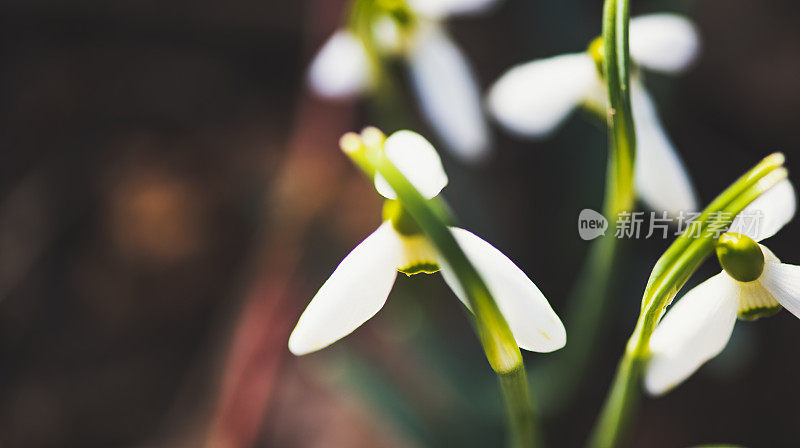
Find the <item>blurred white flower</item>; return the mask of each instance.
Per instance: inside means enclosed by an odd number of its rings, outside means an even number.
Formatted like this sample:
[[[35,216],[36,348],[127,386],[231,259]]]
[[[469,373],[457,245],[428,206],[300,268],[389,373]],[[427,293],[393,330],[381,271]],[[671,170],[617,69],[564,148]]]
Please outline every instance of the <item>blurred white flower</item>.
[[[795,192],[790,182],[785,180],[766,192],[738,215],[730,229],[741,229],[743,234],[726,234],[719,240],[724,252],[717,251],[724,270],[686,293],[666,314],[653,333],[650,344],[651,355],[645,374],[645,387],[650,394],[659,395],[667,392],[685,380],[703,364],[720,353],[730,338],[737,317],[750,320],[773,314],[783,307],[800,318],[800,267],[783,263],[766,247],[755,242],[772,236],[794,216],[796,203]],[[762,218],[757,229],[740,221],[745,217],[751,217],[760,211]]]
[[[562,55],[525,63],[511,68],[491,88],[487,96],[488,109],[501,125],[516,135],[541,138],[549,135],[580,105],[604,114],[608,104],[608,97],[597,59],[601,58],[601,40],[596,40],[587,52]],[[654,210],[664,210],[673,213],[696,210],[697,205],[692,185],[680,159],[664,131],[652,100],[637,75],[632,79],[631,100],[637,139],[635,182],[639,196]],[[687,69],[697,56],[699,47],[699,36],[692,23],[683,17],[671,14],[654,14],[631,19],[630,24],[630,50],[633,61],[643,68],[664,73],[678,73]]]
[[[341,30],[334,33],[324,45],[314,59],[309,70],[309,81],[316,93],[322,96],[331,98],[352,96],[361,93],[369,85],[369,63],[368,56],[364,47],[354,34],[346,30]]]
[[[314,297],[302,315],[289,340],[289,350],[296,355],[303,355],[323,348],[352,332],[382,308],[392,288],[398,271],[411,275],[419,273],[434,273],[441,269],[445,281],[464,304],[469,307],[467,298],[454,273],[423,234],[413,229],[416,225],[400,222],[404,217],[399,203],[393,201],[388,204],[397,207],[394,213],[344,259]],[[527,350],[547,352],[561,348],[566,342],[565,329],[544,296],[532,281],[508,258],[490,244],[467,230],[451,226],[453,236],[486,283],[520,347]],[[387,138],[384,144],[385,155],[424,197],[431,198],[436,197],[448,181],[437,152],[425,138],[411,131],[399,131]],[[394,199],[396,195],[383,178],[376,175],[375,186],[379,193],[389,199]]]
[[[401,23],[391,14],[381,13],[370,19],[371,38],[378,58],[401,57],[406,61],[411,79],[422,113],[448,149],[464,161],[476,161],[486,156],[490,143],[489,131],[482,109],[480,90],[474,74],[466,58],[444,30],[441,21],[450,16],[479,13],[491,7],[498,0],[409,0],[408,8],[414,16],[410,24]],[[354,32],[340,29],[327,41],[312,62],[308,80],[313,91],[322,96],[330,98],[348,97],[365,92],[371,87],[373,73],[367,48]]]

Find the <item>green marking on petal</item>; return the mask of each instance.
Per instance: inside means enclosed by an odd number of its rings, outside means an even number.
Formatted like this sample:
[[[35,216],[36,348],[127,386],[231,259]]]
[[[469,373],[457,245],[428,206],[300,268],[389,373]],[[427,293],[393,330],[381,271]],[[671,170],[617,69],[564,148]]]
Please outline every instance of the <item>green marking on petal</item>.
[[[782,306],[778,305],[773,307],[763,307],[753,308],[746,310],[739,310],[737,315],[739,319],[753,321],[763,317],[770,317],[778,313],[782,308]]]
[[[399,268],[398,267],[398,271],[410,276],[422,273],[427,274],[434,274],[440,270],[439,266],[435,262],[429,261],[427,262],[421,262],[407,266]]]
[[[421,273],[432,274],[438,272],[440,268],[436,260],[439,258],[438,253],[431,243],[423,235],[407,236],[400,234],[400,237],[403,244],[403,258],[400,265],[397,270],[409,276]]]
[[[775,299],[771,293],[758,281],[744,283],[738,283],[739,288],[738,307],[738,317],[745,320],[754,320],[763,317],[768,317],[778,312],[782,307]]]

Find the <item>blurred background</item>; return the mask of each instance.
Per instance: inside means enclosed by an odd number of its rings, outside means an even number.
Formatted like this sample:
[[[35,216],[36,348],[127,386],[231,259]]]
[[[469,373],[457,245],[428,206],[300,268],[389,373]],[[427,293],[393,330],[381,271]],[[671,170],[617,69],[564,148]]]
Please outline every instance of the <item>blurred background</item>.
[[[504,437],[502,408],[495,380],[459,303],[437,275],[400,278],[385,308],[350,337],[317,354],[295,359],[286,348],[288,335],[308,301],[345,254],[378,224],[381,204],[371,187],[337,150],[338,136],[376,122],[363,102],[328,102],[310,96],[304,85],[305,70],[315,51],[343,20],[343,0],[272,1],[5,0],[0,7],[0,441],[2,447],[329,447],[500,446]],[[699,64],[683,77],[647,76],[664,122],[705,203],[767,153],[786,152],[790,171],[800,162],[797,122],[800,104],[800,4],[790,1],[755,2],[744,0],[669,1],[636,0],[633,13],[683,12],[696,21],[704,40]],[[606,152],[605,132],[577,113],[552,139],[534,143],[513,138],[496,128],[493,154],[483,165],[467,166],[443,154],[451,182],[444,194],[465,225],[500,248],[534,279],[560,315],[589,246],[575,232],[578,211],[601,206]],[[726,351],[667,397],[643,400],[629,446],[680,447],[723,441],[754,447],[797,447],[800,322],[785,311],[772,318],[738,324]],[[506,0],[488,15],[449,22],[450,30],[473,65],[484,89],[514,63],[581,49],[600,32],[601,1]],[[604,337],[576,402],[542,421],[552,447],[580,447],[590,429],[636,317],[642,290],[651,267],[670,241],[638,240],[628,243]],[[800,225],[796,221],[770,240],[769,247],[785,262],[800,264]],[[412,112],[404,126],[432,135],[409,99]],[[720,270],[713,259],[689,283],[695,284]],[[553,355],[525,354],[531,372]]]

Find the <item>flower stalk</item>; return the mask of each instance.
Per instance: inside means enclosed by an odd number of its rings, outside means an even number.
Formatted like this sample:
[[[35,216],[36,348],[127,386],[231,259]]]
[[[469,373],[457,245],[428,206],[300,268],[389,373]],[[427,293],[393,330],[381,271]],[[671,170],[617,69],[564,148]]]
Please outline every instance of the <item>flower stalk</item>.
[[[536,365],[533,371],[533,385],[537,393],[537,404],[543,414],[557,414],[571,404],[579,394],[582,380],[591,369],[589,367],[599,354],[596,348],[599,339],[605,334],[610,301],[615,285],[615,268],[622,257],[622,240],[614,237],[601,237],[592,242],[579,275],[567,298],[566,324],[569,329],[569,344],[560,351],[553,353],[549,362]]]
[[[370,84],[374,94],[370,96],[371,101],[370,105],[375,111],[377,116],[382,118],[384,126],[401,127],[396,125],[403,123],[408,115],[402,96],[397,87],[398,82],[380,51],[379,45],[375,38],[374,29],[376,19],[382,14],[387,14],[407,18],[407,27],[412,27],[414,16],[404,1],[382,2],[374,0],[353,0],[348,19],[348,27],[358,38],[364,47],[369,65],[369,74]]]
[[[363,145],[342,141],[342,147],[355,163],[371,178],[377,173],[384,178],[395,192],[399,200],[425,235],[440,253],[457,277],[465,292],[474,318],[473,323],[488,361],[492,368],[498,375],[502,393],[508,414],[511,447],[538,447],[531,397],[528,389],[527,376],[520,350],[506,320],[501,313],[486,284],[455,239],[448,227],[453,219],[444,203],[438,197],[431,200],[425,199],[392,163],[381,149],[386,136],[376,129],[368,128],[362,133]]]
[[[624,435],[632,413],[638,401],[639,391],[638,384],[649,356],[650,339],[661,317],[680,289],[708,256],[714,252],[717,237],[708,229],[727,229],[730,224],[729,217],[735,216],[754,200],[787,177],[787,170],[783,168],[784,156],[778,152],[767,157],[736,181],[721,194],[693,221],[697,227],[697,232],[686,232],[677,238],[657,262],[648,281],[642,301],[641,311],[634,330],[619,365],[612,387],[588,445],[594,448],[609,448],[618,446]]]
[[[540,433],[536,425],[536,418],[532,402],[526,370],[521,362],[519,367],[507,373],[498,373],[498,378],[508,418],[510,437],[510,447],[541,447],[544,443],[538,438]]]
[[[609,106],[605,112],[609,133],[609,147],[603,213],[610,222],[614,222],[619,213],[633,209],[636,196],[634,184],[634,166],[636,151],[636,138],[630,94],[630,73],[631,61],[629,49],[629,0],[606,0],[604,8],[602,39],[598,40],[595,61],[602,70],[607,87]],[[573,330],[570,344],[551,367],[545,367],[541,369],[550,391],[546,397],[546,407],[552,410],[567,404],[565,397],[572,394],[581,374],[592,359],[592,344],[601,330],[603,310],[611,285],[612,268],[619,257],[620,245],[616,238],[602,238],[592,243],[587,261],[572,295],[572,305],[568,311],[568,318]]]
[[[602,36],[605,80],[608,88],[609,104],[607,115],[610,144],[605,205],[605,215],[612,220],[619,212],[631,210],[635,198],[634,183],[634,164],[636,152],[636,139],[631,102],[630,75],[631,61],[629,47],[629,0],[606,0],[604,8]]]

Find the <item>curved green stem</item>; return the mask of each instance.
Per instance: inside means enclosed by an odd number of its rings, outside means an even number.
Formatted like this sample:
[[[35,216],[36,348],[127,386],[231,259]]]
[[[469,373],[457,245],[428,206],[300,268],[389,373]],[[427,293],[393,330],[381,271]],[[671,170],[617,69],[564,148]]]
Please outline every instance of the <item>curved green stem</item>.
[[[510,441],[513,447],[524,448],[539,446],[534,422],[533,407],[528,387],[526,372],[520,350],[512,333],[483,279],[456,241],[447,224],[452,220],[444,203],[437,199],[429,200],[423,197],[405,177],[389,160],[381,149],[383,137],[372,134],[370,142],[361,145],[361,149],[354,151],[345,150],[354,161],[368,176],[373,177],[375,173],[380,173],[394,190],[399,200],[454,273],[465,292],[474,318],[473,323],[490,366],[498,375],[504,400],[509,417]],[[343,142],[342,147],[349,147],[349,142]]]
[[[726,229],[731,223],[731,217],[735,216],[760,195],[787,177],[787,171],[782,166],[784,159],[782,154],[777,153],[767,157],[718,196],[694,221],[699,228],[697,233],[685,232],[673,243],[656,263],[644,292],[640,314],[617,371],[612,387],[588,445],[594,448],[610,448],[618,446],[624,436],[639,395],[639,381],[649,356],[650,339],[664,311],[685,283],[714,249],[714,233],[708,229]]]
[[[492,368],[499,373],[508,373],[522,364],[521,353],[507,323],[493,299],[487,286],[456,241],[440,214],[405,178],[384,155],[371,159],[376,169],[387,181],[396,193],[403,205],[450,266],[465,290],[467,298],[474,315],[479,336]]]
[[[471,308],[475,317],[475,327],[489,363],[498,374],[504,399],[509,416],[509,423],[512,447],[531,447],[536,445],[531,398],[527,388],[527,380],[521,353],[508,325],[494,301],[488,288],[455,239],[439,213],[405,178],[388,160],[385,156],[381,155],[373,162],[376,169],[389,183],[405,207],[451,267],[465,291]],[[524,387],[520,384],[525,381]]]

